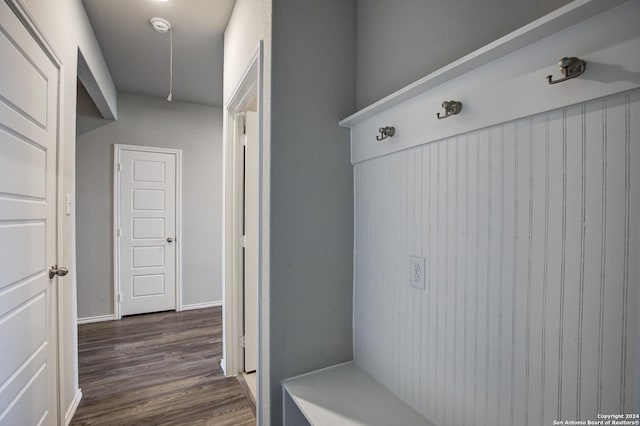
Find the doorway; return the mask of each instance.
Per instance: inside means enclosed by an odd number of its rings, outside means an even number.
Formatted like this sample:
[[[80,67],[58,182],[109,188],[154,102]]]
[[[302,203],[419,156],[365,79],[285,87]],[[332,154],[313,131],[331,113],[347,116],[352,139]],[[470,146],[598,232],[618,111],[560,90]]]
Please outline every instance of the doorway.
[[[180,242],[178,235],[180,227],[181,197],[180,191],[182,150],[140,146],[123,145],[115,144],[114,149],[114,276],[115,312],[117,318],[127,315],[173,310],[180,306],[179,299],[181,294],[180,265]]]
[[[244,372],[249,373],[255,372],[257,368],[258,334],[258,256],[258,195],[259,191],[258,184],[259,180],[258,171],[259,166],[258,143],[258,134],[257,111],[249,109],[243,113],[243,159],[243,267],[243,318],[244,340]]]
[[[261,387],[263,371],[260,346],[261,336],[262,311],[260,306],[262,274],[261,254],[262,250],[262,132],[262,92],[261,88],[262,74],[262,44],[260,44],[240,82],[225,105],[224,178],[224,300],[224,357],[222,365],[226,375],[231,376],[253,372],[246,380],[249,385],[255,384],[258,408],[262,402],[259,391]]]

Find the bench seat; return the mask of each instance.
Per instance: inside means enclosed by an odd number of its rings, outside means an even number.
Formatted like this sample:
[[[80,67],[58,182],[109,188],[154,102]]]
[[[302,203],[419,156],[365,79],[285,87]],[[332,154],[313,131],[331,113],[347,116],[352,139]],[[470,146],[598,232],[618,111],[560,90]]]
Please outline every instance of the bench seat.
[[[435,426],[432,422],[401,400],[394,394],[379,383],[353,362],[348,362],[284,380],[282,384],[283,394],[283,421],[285,426],[300,426],[304,425],[323,426],[348,426],[352,425],[383,426],[397,425],[408,426]]]

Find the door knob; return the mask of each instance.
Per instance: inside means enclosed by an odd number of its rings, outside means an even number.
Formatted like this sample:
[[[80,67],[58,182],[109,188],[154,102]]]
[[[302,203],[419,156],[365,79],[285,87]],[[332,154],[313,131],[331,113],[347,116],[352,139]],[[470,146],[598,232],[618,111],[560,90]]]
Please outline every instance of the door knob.
[[[171,237],[169,237],[165,240],[169,243],[171,243],[175,240]]]
[[[57,275],[58,276],[65,276],[67,275],[69,271],[67,268],[63,267],[58,267],[56,264],[49,269],[49,278],[52,279]]]

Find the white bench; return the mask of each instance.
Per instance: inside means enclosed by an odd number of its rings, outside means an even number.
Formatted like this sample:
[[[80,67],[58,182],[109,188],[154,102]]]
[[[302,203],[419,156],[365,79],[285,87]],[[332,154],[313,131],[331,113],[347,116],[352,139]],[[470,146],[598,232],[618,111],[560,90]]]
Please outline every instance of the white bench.
[[[416,411],[379,383],[352,361],[284,380],[282,384],[283,394],[283,426],[300,426],[304,425],[321,426],[348,426],[352,425],[383,426],[397,425],[408,426],[435,426],[433,423]]]

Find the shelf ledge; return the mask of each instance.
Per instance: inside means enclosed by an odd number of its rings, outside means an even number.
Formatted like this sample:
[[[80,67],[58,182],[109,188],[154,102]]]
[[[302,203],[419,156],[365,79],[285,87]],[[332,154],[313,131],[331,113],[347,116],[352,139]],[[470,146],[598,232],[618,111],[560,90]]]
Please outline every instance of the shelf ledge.
[[[424,92],[449,81],[475,69],[576,24],[586,20],[625,2],[627,0],[576,0],[510,33],[487,45],[393,93],[340,121],[339,125],[345,127],[351,127]]]

